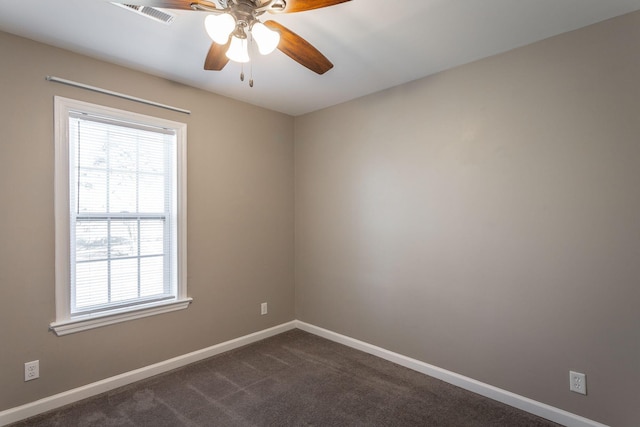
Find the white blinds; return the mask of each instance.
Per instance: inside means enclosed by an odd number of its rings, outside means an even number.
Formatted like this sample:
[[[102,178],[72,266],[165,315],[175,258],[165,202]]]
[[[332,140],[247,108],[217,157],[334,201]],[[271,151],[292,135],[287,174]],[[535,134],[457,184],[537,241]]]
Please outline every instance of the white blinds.
[[[69,117],[70,169],[70,227],[71,315],[84,314],[175,298],[177,274],[176,269],[176,136],[174,131],[82,113],[71,113]]]

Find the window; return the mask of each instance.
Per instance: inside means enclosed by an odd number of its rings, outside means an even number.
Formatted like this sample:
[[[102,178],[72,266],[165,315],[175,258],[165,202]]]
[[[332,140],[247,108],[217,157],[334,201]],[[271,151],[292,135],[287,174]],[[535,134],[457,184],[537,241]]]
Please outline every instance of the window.
[[[192,300],[186,296],[186,130],[185,124],[90,104],[60,97],[55,97],[55,170],[56,258],[56,321],[50,325],[58,336],[136,318],[186,308]]]

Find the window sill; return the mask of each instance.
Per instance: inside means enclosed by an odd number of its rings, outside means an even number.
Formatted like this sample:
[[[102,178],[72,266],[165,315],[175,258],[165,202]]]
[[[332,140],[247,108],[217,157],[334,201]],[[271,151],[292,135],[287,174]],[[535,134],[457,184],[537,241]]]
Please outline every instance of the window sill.
[[[85,316],[74,319],[51,323],[49,329],[55,332],[56,336],[62,336],[108,325],[127,321],[159,314],[185,309],[191,304],[193,298],[187,298],[176,301],[167,302],[143,308],[140,308],[123,312]]]

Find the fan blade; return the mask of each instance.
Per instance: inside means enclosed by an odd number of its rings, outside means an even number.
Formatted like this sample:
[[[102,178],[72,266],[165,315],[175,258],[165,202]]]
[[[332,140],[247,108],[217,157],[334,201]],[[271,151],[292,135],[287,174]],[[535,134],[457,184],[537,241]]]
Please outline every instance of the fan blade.
[[[230,44],[230,41],[224,45],[220,45],[214,42],[212,44],[205,60],[204,69],[207,70],[219,71],[223,69],[229,61],[229,59],[226,55],[226,51],[227,51]]]
[[[172,9],[178,9],[193,10],[191,4],[195,3],[202,4],[209,7],[216,8],[216,5],[212,2],[204,0],[117,0],[114,2],[120,3],[139,6],[145,6],[157,8]]]
[[[302,65],[318,74],[323,74],[333,68],[333,64],[319,51],[304,39],[292,31],[278,23],[270,20],[263,23],[268,27],[279,32],[281,37],[279,42],[278,49],[297,62]]]
[[[291,13],[304,11],[327,7],[335,5],[346,2],[352,0],[286,0],[286,7],[282,10],[273,10],[272,13]]]

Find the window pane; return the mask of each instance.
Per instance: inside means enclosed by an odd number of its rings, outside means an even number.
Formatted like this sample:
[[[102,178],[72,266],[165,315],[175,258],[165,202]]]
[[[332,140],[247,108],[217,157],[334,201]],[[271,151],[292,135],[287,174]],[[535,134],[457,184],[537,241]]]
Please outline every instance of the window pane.
[[[135,172],[137,168],[137,142],[134,136],[126,133],[127,129],[125,127],[121,130],[114,127],[109,133],[108,147],[109,145],[109,169],[116,171],[124,171]]]
[[[108,302],[109,289],[108,282],[108,263],[105,261],[94,262],[80,263],[76,265],[75,290],[75,307],[79,309],[89,307],[94,305],[103,304]]]
[[[107,177],[105,172],[97,170],[80,169],[79,182],[77,192],[76,201],[77,205],[71,208],[83,213],[94,212],[107,212],[107,185],[106,181]]]
[[[137,212],[136,200],[137,196],[137,178],[135,173],[116,173],[112,172],[109,177],[109,212],[118,213],[122,213],[126,212],[133,213]]]
[[[141,220],[140,225],[140,255],[160,255],[164,253],[164,221],[160,220]]]
[[[111,257],[127,257],[138,256],[138,224],[136,219],[131,219],[127,220],[111,221],[111,229],[110,233],[111,241]]]
[[[163,176],[155,175],[141,174],[139,178],[140,180],[140,188],[144,190],[140,192],[139,207],[139,212],[144,213],[156,213],[165,211],[165,180]]]
[[[145,258],[141,259],[140,267],[141,291],[141,295],[146,297],[156,295],[164,294],[164,268],[163,257],[152,257],[150,258]]]
[[[124,260],[115,260],[111,262],[111,294],[112,301],[120,301],[134,299],[138,297],[138,259],[126,259]]]
[[[92,134],[91,138],[85,137],[86,135],[85,129],[87,125],[83,123],[82,130],[79,136],[81,142],[78,146],[78,157],[77,166],[81,168],[106,169],[107,165],[107,140],[106,135],[100,135]]]
[[[99,260],[103,260],[107,258],[108,254],[107,246],[108,232],[108,225],[107,221],[78,220],[76,223],[75,233],[76,237],[75,245],[76,251],[76,261],[80,262],[84,261]]]
[[[152,172],[161,174],[165,174],[165,148],[166,146],[164,140],[169,137],[165,135],[150,135],[139,142],[139,170],[142,172]]]

